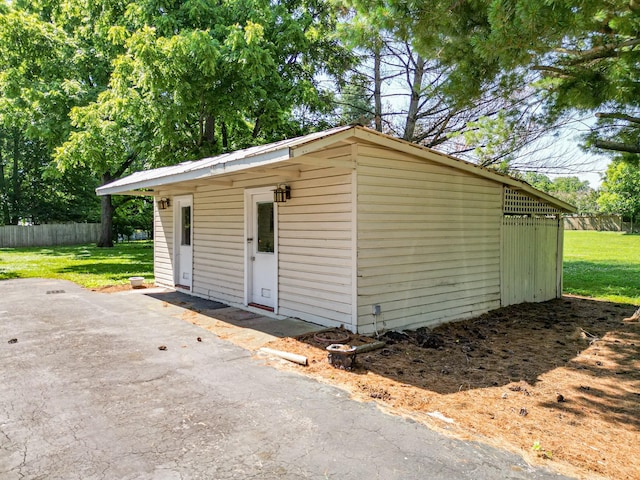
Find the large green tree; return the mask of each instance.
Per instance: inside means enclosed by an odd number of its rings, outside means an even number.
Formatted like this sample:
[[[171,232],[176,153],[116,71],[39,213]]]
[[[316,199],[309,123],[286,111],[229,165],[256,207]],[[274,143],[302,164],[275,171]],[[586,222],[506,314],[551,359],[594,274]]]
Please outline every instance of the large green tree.
[[[0,196],[2,200],[0,224],[15,224],[21,221],[37,223],[59,221],[80,221],[95,220],[96,198],[91,194],[96,185],[92,173],[81,167],[62,174],[57,174],[51,163],[52,150],[67,136],[69,125],[68,112],[88,90],[76,79],[74,42],[52,19],[57,2],[14,2],[0,7]]]
[[[627,162],[619,158],[611,163],[606,171],[598,202],[603,211],[610,213],[620,214],[630,220],[632,232],[640,214],[640,167],[637,163]]]
[[[568,112],[579,111],[592,116],[592,131],[586,140],[587,147],[640,155],[640,12],[639,0],[480,0],[458,1],[443,0],[429,1],[359,0],[367,8],[385,12],[388,23],[399,26],[415,40],[422,54],[452,67],[448,80],[448,95],[464,103],[478,97],[492,82],[499,81],[505,92],[518,91],[528,85],[534,85],[545,102],[547,119],[556,121]]]
[[[19,0],[4,3],[0,13],[2,68],[0,75],[0,117],[5,124],[20,125],[29,137],[44,141],[55,153],[56,163],[65,176],[86,168],[103,184],[136,169],[169,164],[307,132],[311,129],[324,126],[322,114],[330,108],[330,93],[320,88],[320,80],[338,77],[352,58],[332,35],[335,24],[334,9],[322,0],[224,0],[219,2],[155,0],[135,2],[127,0],[43,0],[35,2]],[[114,204],[108,195],[102,199],[103,231],[99,246],[112,246]]]
[[[540,161],[525,152],[525,147],[539,141],[557,127],[557,121],[548,121],[542,113],[541,101],[535,89],[528,86],[515,90],[506,89],[502,77],[486,78],[481,89],[471,89],[465,82],[464,91],[451,86],[457,82],[458,71],[440,57],[440,52],[426,50],[415,33],[412,21],[396,21],[398,14],[391,3],[379,3],[380,8],[370,8],[372,2],[361,2],[354,0],[355,10],[346,10],[340,33],[345,42],[357,52],[361,61],[344,89],[339,104],[340,121],[351,118],[367,123],[377,129],[412,142],[439,149],[484,165],[504,170],[514,168],[531,168]],[[549,166],[557,162],[556,158],[547,158],[544,162]],[[362,95],[361,100],[354,96],[354,91]]]
[[[328,94],[319,87],[318,78],[320,74],[330,77],[341,74],[351,57],[331,35],[335,20],[333,12],[324,2],[312,0],[291,0],[272,2],[261,0],[232,0],[221,2],[139,2],[129,4],[125,16],[127,23],[111,25],[107,34],[113,43],[123,46],[124,52],[115,58],[108,88],[100,94],[95,102],[72,110],[71,117],[75,128],[67,142],[58,149],[57,159],[64,168],[81,163],[90,164],[106,183],[135,168],[166,165],[298,134],[313,128],[314,117],[303,119],[302,112],[321,112],[329,109]],[[113,214],[112,198],[105,196],[103,200],[103,220],[106,234],[111,231],[109,221]],[[101,243],[108,245],[111,239],[105,237]]]

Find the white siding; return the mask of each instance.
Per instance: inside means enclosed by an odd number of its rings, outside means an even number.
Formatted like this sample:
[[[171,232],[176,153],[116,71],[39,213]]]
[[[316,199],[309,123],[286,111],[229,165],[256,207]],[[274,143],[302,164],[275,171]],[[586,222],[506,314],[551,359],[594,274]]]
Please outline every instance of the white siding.
[[[355,329],[355,323],[352,319],[352,187],[351,175],[328,168],[308,171],[298,180],[290,183],[292,190],[292,199],[279,206],[279,313],[329,326],[344,325],[348,328]]]
[[[381,314],[377,320],[377,329],[411,328],[435,325],[449,320],[470,317],[500,306],[500,221],[502,214],[502,186],[495,182],[473,176],[467,173],[415,159],[398,153],[360,146],[358,152],[358,207],[357,212],[358,234],[358,330],[367,333],[375,328],[372,310],[375,304],[381,305]]]
[[[558,294],[558,285],[561,281],[561,273],[557,270],[562,267],[558,260],[561,247],[558,238],[561,233],[558,218],[505,216],[503,220],[503,239],[502,284],[501,300],[503,306],[526,302],[539,302],[555,298]]]
[[[158,210],[157,197],[154,202],[154,274],[156,284],[166,286],[174,287],[173,256],[173,209],[169,208],[162,210]]]
[[[352,298],[352,213],[351,174],[346,171],[329,168],[314,168],[303,171],[299,179],[287,181],[292,191],[292,199],[278,206],[279,256],[279,314],[330,326],[343,325],[352,329]],[[261,178],[235,181],[233,187],[200,184],[193,192],[193,294],[233,305],[244,304],[245,226],[244,189],[265,186],[274,186],[283,181],[266,174]],[[161,210],[162,218],[167,216],[168,222],[156,220],[156,226],[165,227],[157,230],[156,270],[167,271],[167,278],[172,278],[170,268],[172,233],[171,214]],[[169,238],[165,240],[160,232],[169,232]]]
[[[200,186],[194,194],[193,217],[193,294],[227,303],[238,305],[244,303],[244,189],[240,187],[230,188],[222,188],[218,186]]]

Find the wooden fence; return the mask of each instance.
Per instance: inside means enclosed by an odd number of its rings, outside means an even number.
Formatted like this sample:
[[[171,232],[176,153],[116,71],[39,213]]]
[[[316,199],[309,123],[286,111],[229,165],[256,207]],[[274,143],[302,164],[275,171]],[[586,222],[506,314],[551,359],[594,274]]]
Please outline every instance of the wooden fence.
[[[44,246],[73,245],[88,243],[94,243],[98,241],[100,234],[101,224],[89,223],[82,223],[80,224],[50,224],[27,226],[4,226],[0,227],[0,248],[10,248]]]
[[[576,216],[564,216],[564,230],[585,230],[608,231],[623,231],[623,224],[621,216],[617,215],[590,215]]]

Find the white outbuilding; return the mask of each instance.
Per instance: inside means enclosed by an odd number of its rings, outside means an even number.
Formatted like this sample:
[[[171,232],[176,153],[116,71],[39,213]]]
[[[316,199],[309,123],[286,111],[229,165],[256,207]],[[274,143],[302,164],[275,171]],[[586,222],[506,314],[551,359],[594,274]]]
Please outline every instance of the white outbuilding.
[[[154,195],[154,255],[156,284],[268,315],[296,318],[328,326],[341,326],[360,333],[427,326],[475,316],[493,309],[523,302],[540,302],[562,296],[563,212],[572,212],[575,208],[518,180],[468,162],[358,126],[343,126],[314,134],[172,166],[135,173],[97,189],[98,195]]]

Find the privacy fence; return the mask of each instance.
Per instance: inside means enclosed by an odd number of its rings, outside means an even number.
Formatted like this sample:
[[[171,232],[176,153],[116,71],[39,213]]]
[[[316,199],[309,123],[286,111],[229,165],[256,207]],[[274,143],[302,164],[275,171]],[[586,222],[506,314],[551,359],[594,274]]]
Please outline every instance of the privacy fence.
[[[573,216],[564,216],[564,230],[585,230],[608,231],[623,231],[623,224],[621,216],[617,215],[582,215],[584,216],[575,215]]]
[[[0,227],[0,248],[10,248],[44,246],[73,245],[88,243],[94,243],[98,241],[100,233],[101,224],[97,223],[82,223],[80,224],[50,224],[26,226],[4,226]]]

